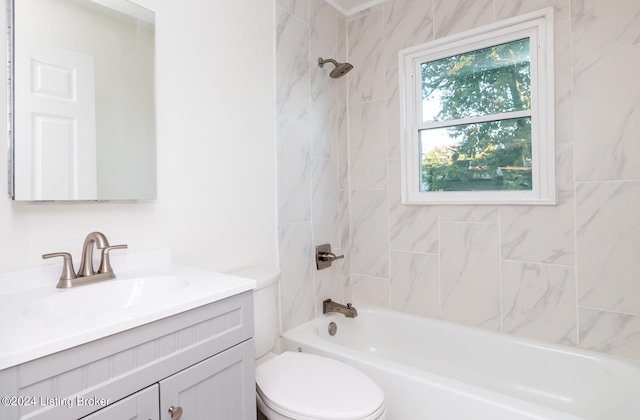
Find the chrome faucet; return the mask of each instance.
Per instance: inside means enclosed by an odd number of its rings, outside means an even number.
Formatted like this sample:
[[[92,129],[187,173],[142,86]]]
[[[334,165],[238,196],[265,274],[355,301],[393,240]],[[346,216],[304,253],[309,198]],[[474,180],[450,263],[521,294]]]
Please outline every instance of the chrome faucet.
[[[105,235],[100,232],[92,232],[86,236],[83,246],[81,263],[78,272],[78,276],[83,277],[88,277],[96,274],[93,267],[93,252],[94,246],[101,250],[109,247],[109,243]]]
[[[42,255],[43,259],[55,257],[63,257],[63,271],[56,288],[68,288],[100,281],[113,279],[116,277],[110,265],[109,251],[113,249],[127,249],[127,244],[110,246],[106,236],[100,232],[93,232],[88,234],[84,241],[80,266],[77,275],[74,270],[71,254],[66,252],[52,253]],[[101,250],[101,260],[97,273],[93,268],[93,253],[94,247]]]
[[[330,299],[323,300],[323,314],[331,312],[337,312],[342,314],[350,318],[355,318],[358,314],[356,308],[351,305],[353,304],[349,303],[344,305],[334,302]]]

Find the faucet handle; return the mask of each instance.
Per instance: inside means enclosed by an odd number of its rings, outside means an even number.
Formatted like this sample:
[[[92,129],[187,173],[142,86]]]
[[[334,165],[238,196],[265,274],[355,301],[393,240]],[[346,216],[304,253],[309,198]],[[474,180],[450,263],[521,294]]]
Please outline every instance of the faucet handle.
[[[129,248],[127,244],[108,246],[102,249],[101,261],[99,266],[98,273],[112,273],[113,271],[110,264],[109,251],[113,249],[124,249]]]
[[[60,280],[57,286],[59,288],[70,287],[69,280],[77,278],[73,265],[72,258],[71,254],[66,252],[59,252],[55,253],[51,253],[43,254],[41,258],[46,259],[57,257],[63,257],[63,268]]]

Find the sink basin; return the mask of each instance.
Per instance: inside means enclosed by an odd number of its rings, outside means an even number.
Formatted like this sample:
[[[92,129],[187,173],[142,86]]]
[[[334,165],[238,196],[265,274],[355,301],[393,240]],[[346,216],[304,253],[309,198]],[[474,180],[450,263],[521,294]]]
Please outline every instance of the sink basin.
[[[110,280],[102,283],[87,285],[65,290],[60,290],[56,294],[42,298],[33,302],[23,310],[24,316],[42,318],[65,318],[101,314],[101,313],[126,311],[168,301],[178,292],[189,284],[189,280],[182,277],[166,275],[139,278]]]

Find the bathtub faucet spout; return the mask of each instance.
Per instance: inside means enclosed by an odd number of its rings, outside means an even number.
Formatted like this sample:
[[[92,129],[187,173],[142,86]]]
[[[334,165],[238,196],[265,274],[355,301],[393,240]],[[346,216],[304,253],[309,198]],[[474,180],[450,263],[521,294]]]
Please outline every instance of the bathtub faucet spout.
[[[323,300],[323,314],[331,312],[337,312],[342,314],[350,318],[355,318],[358,314],[356,308],[351,305],[351,302],[344,305],[334,302],[330,299]]]

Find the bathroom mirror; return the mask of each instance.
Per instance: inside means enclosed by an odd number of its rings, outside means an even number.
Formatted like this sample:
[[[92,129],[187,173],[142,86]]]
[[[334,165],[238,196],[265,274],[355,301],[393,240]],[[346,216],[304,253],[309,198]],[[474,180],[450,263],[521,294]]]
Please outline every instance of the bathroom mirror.
[[[154,69],[155,16],[153,12],[126,0],[8,0],[8,22],[9,96],[8,100],[9,152],[9,196],[15,200],[29,201],[118,200],[142,200],[156,198],[156,140]]]

